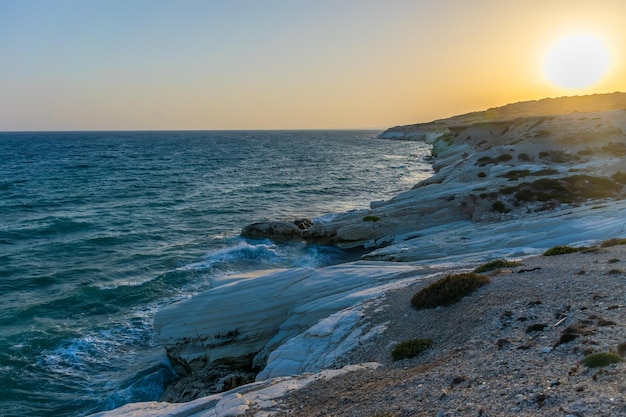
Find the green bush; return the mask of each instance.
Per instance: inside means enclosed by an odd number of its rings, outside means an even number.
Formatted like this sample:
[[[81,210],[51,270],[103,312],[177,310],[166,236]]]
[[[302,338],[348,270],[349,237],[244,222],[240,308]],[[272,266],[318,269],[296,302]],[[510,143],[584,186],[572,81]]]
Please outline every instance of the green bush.
[[[486,276],[471,272],[453,275],[449,275],[433,283],[419,291],[412,297],[411,304],[415,309],[432,308],[440,306],[448,306],[455,303],[484,285],[490,283],[490,279]]]
[[[507,268],[521,266],[523,263],[515,261],[499,260],[495,260],[484,264],[477,267],[473,272],[478,273],[482,273],[504,268]]]
[[[372,215],[368,215],[363,218],[364,223],[365,222],[377,222],[380,220],[379,217]]]
[[[511,194],[515,193],[516,200],[523,202],[532,202],[536,201],[545,202],[553,200],[565,203],[581,202],[590,199],[600,199],[618,196],[622,191],[623,185],[611,179],[586,175],[574,175],[572,176],[558,179],[552,178],[541,178],[531,182],[526,182],[510,187],[504,187],[499,191],[503,194]],[[548,174],[553,172],[548,170],[543,170],[541,174]],[[519,179],[518,177],[512,176],[513,179]],[[515,173],[519,173],[523,171],[516,171]]]
[[[576,248],[568,246],[556,246],[546,250],[543,254],[543,256],[551,256],[567,254],[571,253],[578,252],[584,248]]]
[[[507,208],[506,207],[504,203],[498,200],[492,204],[492,210],[501,213],[509,213],[511,210]]]
[[[530,170],[526,169],[524,170],[514,170],[510,171],[505,174],[504,174],[500,176],[503,177],[507,178],[512,181],[517,180],[521,178],[526,177],[530,175]]]
[[[420,354],[432,346],[432,339],[412,339],[405,341],[401,342],[397,345],[395,347],[392,352],[392,357],[393,361],[404,359],[412,358]]]
[[[625,245],[626,243],[626,239],[624,238],[612,238],[602,242],[600,246],[604,248],[609,247],[620,245]]]
[[[480,157],[475,164],[481,167],[485,166],[489,164],[494,164],[496,163],[493,158],[492,158],[488,156],[482,156],[484,157]]]
[[[591,354],[584,358],[583,365],[591,368],[609,366],[607,365],[623,362],[622,358],[616,354],[612,353],[601,352],[599,353]]]

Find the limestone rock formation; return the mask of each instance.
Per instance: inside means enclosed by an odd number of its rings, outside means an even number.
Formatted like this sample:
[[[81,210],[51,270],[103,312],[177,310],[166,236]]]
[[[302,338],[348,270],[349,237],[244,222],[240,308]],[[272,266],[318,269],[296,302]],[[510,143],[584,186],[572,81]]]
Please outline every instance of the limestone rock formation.
[[[365,290],[381,286],[415,269],[410,265],[358,262],[317,269],[304,268],[232,277],[225,283],[185,301],[175,303],[158,312],[155,318],[155,328],[178,374],[182,376],[197,372],[206,367],[228,365],[234,368],[255,369],[259,370],[266,366],[268,355],[285,341],[305,331],[319,321],[366,298],[368,294]],[[272,376],[282,375],[281,366],[291,371],[306,367],[307,361],[316,361],[315,357],[301,356],[286,362],[284,355],[278,359],[284,363],[280,366],[272,365]],[[318,335],[318,342],[324,340]]]
[[[413,189],[400,194],[387,201],[371,203],[370,210],[340,215],[328,222],[315,224],[301,235],[308,240],[321,239],[341,247],[382,247],[395,240],[397,236],[459,221],[470,220],[474,222],[509,220],[528,213],[553,210],[568,205],[578,205],[588,200],[624,197],[626,178],[626,166],[623,161],[626,151],[626,93],[554,99],[521,103],[433,122],[393,128],[381,133],[380,138],[426,141],[432,145],[434,175],[418,184]],[[378,218],[376,222],[364,221],[366,215]]]

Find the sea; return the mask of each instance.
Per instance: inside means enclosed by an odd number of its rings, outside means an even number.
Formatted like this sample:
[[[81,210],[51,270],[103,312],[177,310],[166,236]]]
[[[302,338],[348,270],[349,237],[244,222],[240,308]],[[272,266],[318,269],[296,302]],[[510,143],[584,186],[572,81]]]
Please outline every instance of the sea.
[[[368,209],[370,202],[389,198],[432,175],[429,146],[423,143],[377,139],[378,131],[169,131],[95,132],[0,132],[0,416],[82,416],[134,402],[158,400],[176,377],[153,328],[154,314],[162,307],[209,289],[217,277],[265,269],[304,267],[318,268],[354,259],[355,254],[330,247],[294,242],[243,239],[239,234],[244,226],[262,220],[292,220],[304,217],[326,222],[339,212]]]

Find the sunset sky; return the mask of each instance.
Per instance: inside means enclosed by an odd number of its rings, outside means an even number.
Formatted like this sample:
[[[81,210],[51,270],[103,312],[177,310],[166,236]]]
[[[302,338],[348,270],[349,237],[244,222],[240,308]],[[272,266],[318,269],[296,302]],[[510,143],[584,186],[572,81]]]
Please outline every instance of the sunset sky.
[[[567,95],[626,91],[626,1],[531,0],[521,1],[483,0],[215,0],[196,1],[186,0],[0,0],[0,131],[17,130],[307,129],[366,128],[382,129],[396,125],[416,123],[525,100]],[[562,88],[546,76],[544,66],[549,49],[560,39],[574,33],[591,34],[602,43],[608,56],[608,65],[598,82],[583,88]]]

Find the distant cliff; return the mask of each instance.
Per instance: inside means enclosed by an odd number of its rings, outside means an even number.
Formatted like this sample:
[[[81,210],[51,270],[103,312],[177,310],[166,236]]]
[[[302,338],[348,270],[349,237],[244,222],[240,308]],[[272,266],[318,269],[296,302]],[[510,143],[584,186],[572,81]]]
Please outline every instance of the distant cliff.
[[[547,98],[539,100],[519,102],[485,110],[455,116],[430,122],[394,127],[387,130],[380,135],[381,138],[416,139],[415,134],[424,131],[435,131],[444,130],[448,127],[455,127],[471,124],[491,122],[503,122],[525,117],[551,116],[564,115],[575,113],[586,113],[619,110],[626,110],[626,93],[617,92],[613,93],[553,98]]]

